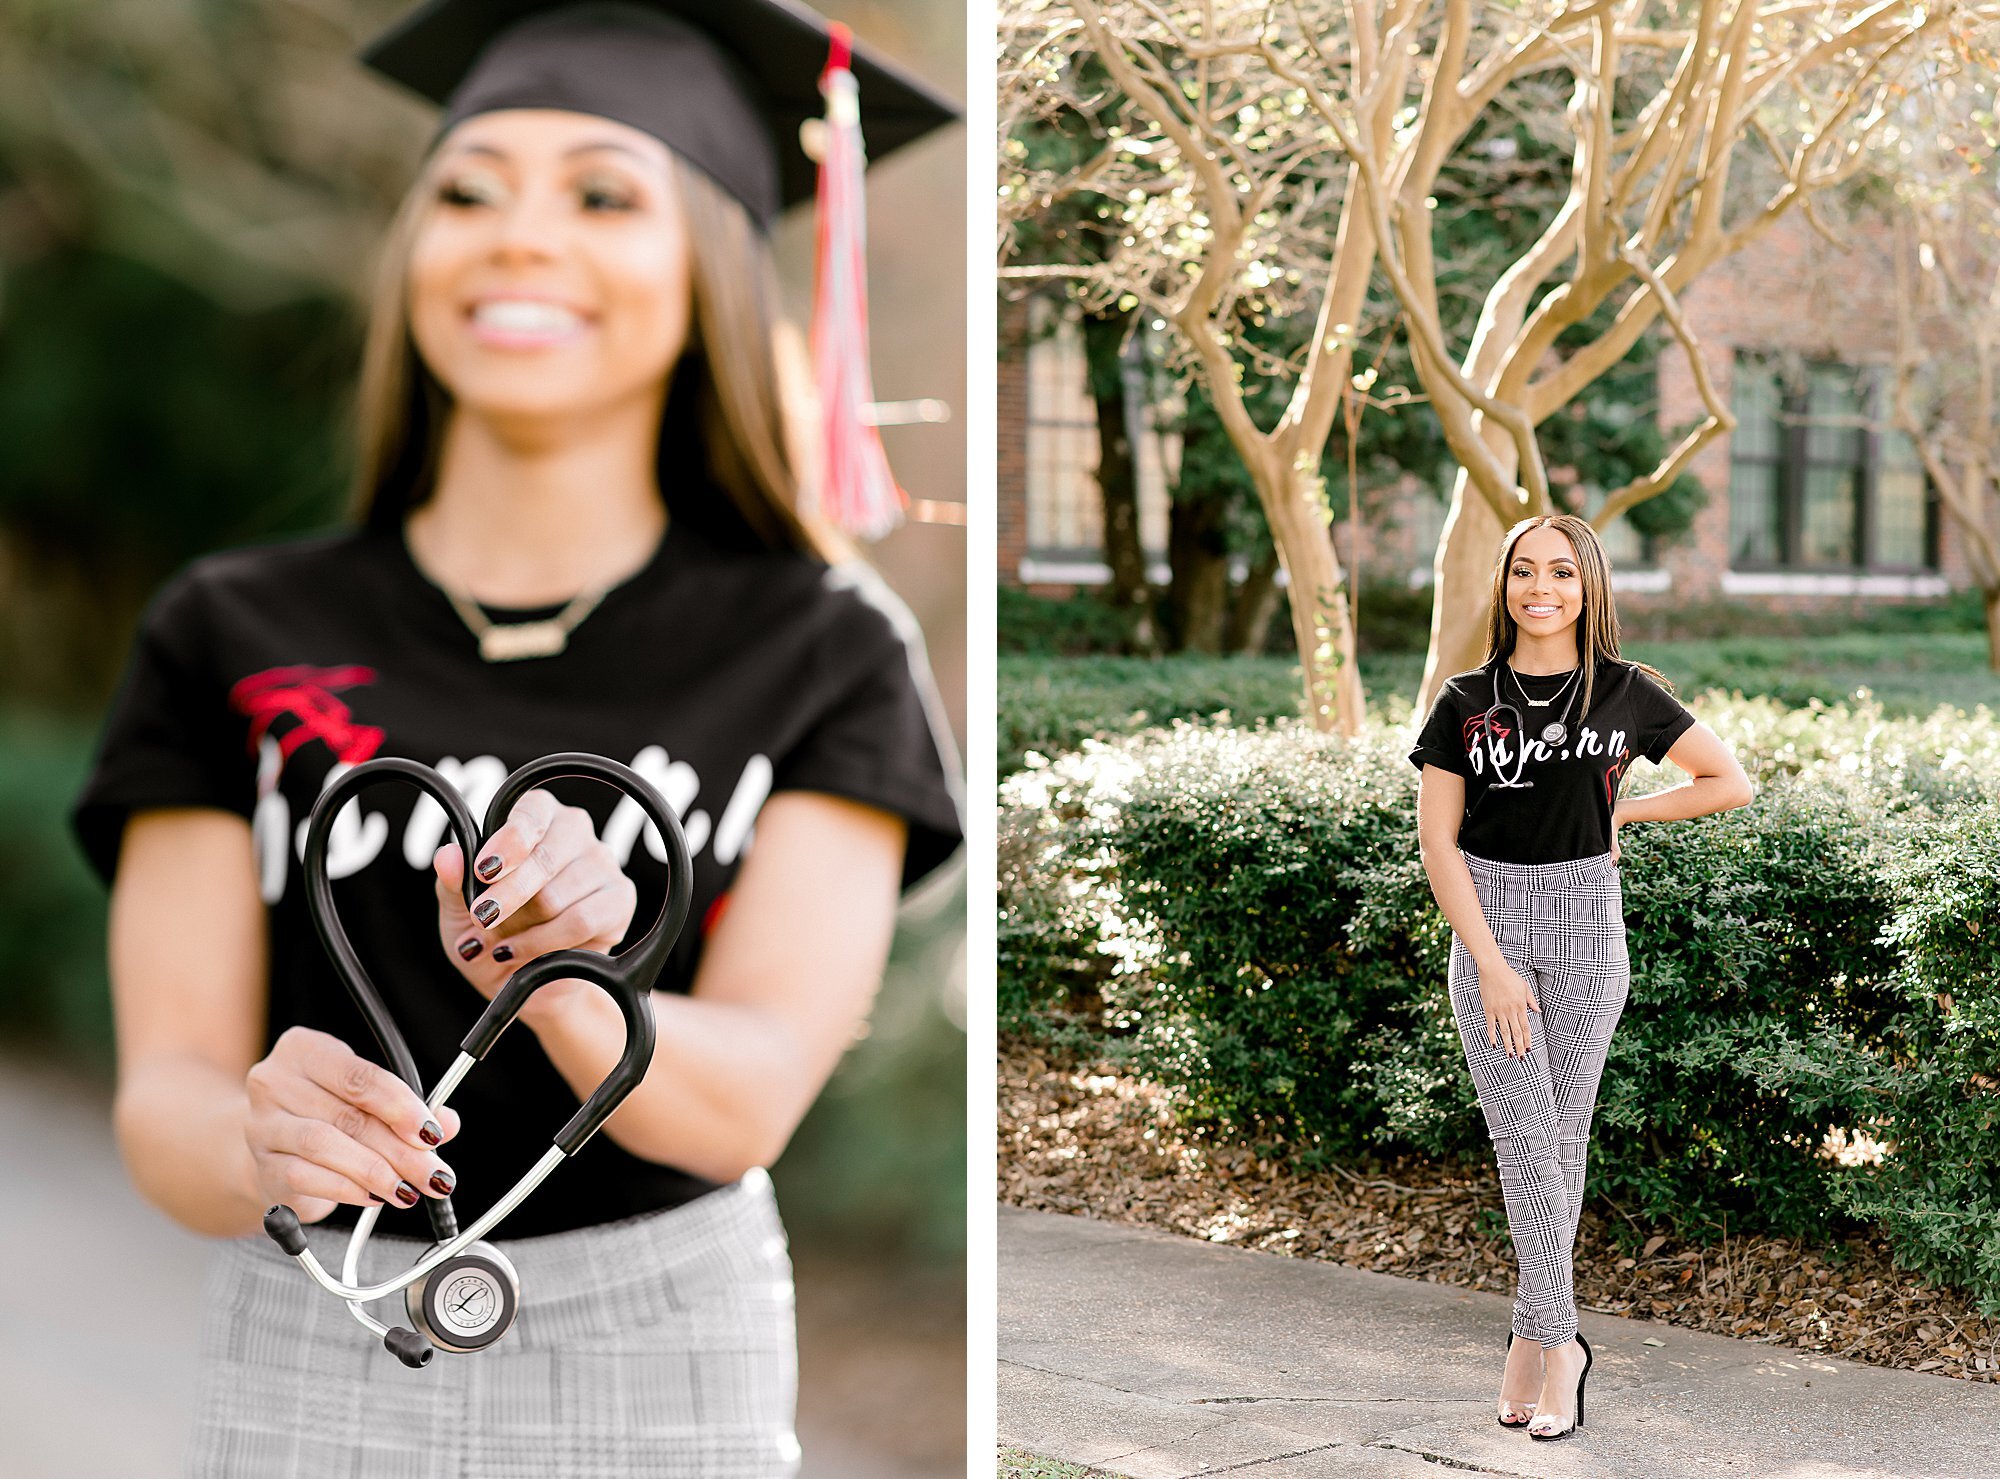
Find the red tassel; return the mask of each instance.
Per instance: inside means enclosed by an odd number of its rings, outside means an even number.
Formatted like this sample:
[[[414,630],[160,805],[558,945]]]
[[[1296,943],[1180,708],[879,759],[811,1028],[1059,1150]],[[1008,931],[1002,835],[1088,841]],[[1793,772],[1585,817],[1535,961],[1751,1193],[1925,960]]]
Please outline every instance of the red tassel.
[[[894,479],[877,429],[865,419],[865,408],[874,400],[869,365],[865,263],[864,154],[860,127],[857,83],[851,70],[851,31],[834,23],[828,63],[820,84],[828,105],[818,175],[815,292],[811,347],[816,387],[823,415],[824,463],[820,509],[837,527],[858,538],[879,539],[902,521],[909,499]]]

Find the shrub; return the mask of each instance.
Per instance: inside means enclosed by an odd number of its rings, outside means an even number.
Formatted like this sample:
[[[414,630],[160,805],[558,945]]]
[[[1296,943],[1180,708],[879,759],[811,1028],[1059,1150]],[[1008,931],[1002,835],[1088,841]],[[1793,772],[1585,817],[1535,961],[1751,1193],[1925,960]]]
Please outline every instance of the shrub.
[[[1720,1227],[1826,1238],[1873,1220],[1907,1264],[2000,1303],[2000,1140],[2000,806],[1974,801],[2000,771],[2000,727],[1988,712],[1891,719],[1871,699],[1791,713],[1765,699],[1706,698],[1698,707],[1761,783],[1752,806],[1687,822],[1629,825],[1620,836],[1633,985],[1600,1093],[1591,1158],[1591,1190],[1699,1242]],[[1491,1151],[1445,988],[1450,937],[1415,848],[1416,770],[1407,763],[1407,725],[1375,723],[1352,742],[1285,721],[1250,728],[1180,722],[1040,761],[1001,787],[1002,1025],[1028,1032],[1089,1030],[1121,1046],[1138,1070],[1177,1089],[1189,1117],[1303,1160],[1355,1157],[1380,1148],[1490,1161]],[[1895,1154],[1872,1171],[1839,1164],[1829,1138],[1895,1131]],[[1635,793],[1668,783],[1665,768],[1631,778]]]
[[[1980,1292],[1982,1314],[2000,1315],[2000,1053],[2000,802],[1990,801],[1919,822],[1908,847],[1887,860],[1884,879],[1895,909],[1880,938],[1899,955],[1892,978],[1902,1009],[1870,1076],[1891,1140],[1891,1153],[1874,1164],[1857,1165],[1834,1188],[1843,1207],[1882,1226],[1902,1265],[1931,1278]]]

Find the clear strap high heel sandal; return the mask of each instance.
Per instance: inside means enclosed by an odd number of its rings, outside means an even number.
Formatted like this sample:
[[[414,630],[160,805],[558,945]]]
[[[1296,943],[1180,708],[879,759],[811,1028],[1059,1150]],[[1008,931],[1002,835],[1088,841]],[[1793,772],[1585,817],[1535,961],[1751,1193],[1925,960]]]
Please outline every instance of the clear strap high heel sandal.
[[[1537,1403],[1531,1402],[1518,1402],[1503,1397],[1499,1400],[1497,1421],[1501,1426],[1516,1429],[1525,1427],[1532,1418]],[[1508,1333],[1507,1348],[1509,1353],[1517,1335],[1510,1329]]]
[[[1584,1384],[1593,1359],[1587,1342],[1579,1331],[1576,1340],[1585,1353],[1585,1363],[1577,1378],[1574,1415],[1565,1426],[1559,1428],[1554,1425],[1563,1421],[1560,1416],[1539,1413],[1529,1421],[1528,1434],[1532,1439],[1549,1440],[1565,1438],[1583,1424]],[[1539,1422],[1551,1425],[1539,1429],[1534,1425]]]

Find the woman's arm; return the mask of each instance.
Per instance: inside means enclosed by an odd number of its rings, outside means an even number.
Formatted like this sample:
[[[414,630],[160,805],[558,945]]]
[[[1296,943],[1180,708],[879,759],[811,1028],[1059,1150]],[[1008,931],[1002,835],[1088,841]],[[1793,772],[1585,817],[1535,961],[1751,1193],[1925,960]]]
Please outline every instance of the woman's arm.
[[[1427,763],[1421,773],[1419,793],[1419,841],[1422,860],[1436,899],[1447,920],[1482,969],[1501,960],[1498,944],[1485,918],[1472,878],[1455,841],[1464,812],[1464,778],[1453,772]]]
[[[232,813],[199,807],[142,809],[127,822],[111,901],[109,946],[118,1064],[113,1126],[129,1172],[142,1195],[181,1225],[204,1235],[234,1237],[258,1231],[265,1208],[286,1201],[308,1222],[325,1217],[336,1203],[394,1197],[398,1180],[421,1188],[442,1164],[421,1139],[428,1114],[410,1088],[325,1034],[292,1028],[260,1062],[267,994],[265,922],[248,823]],[[448,1108],[439,1135],[448,1140],[459,1122]]]
[[[605,1124],[605,1134],[633,1154],[724,1183],[776,1159],[866,1019],[888,955],[897,907],[907,824],[892,812],[825,794],[788,790],[769,797],[757,816],[756,836],[705,949],[690,993],[653,992],[658,1041],[649,1074]],[[554,1065],[581,1099],[594,1089],[624,1050],[624,1025],[616,1006],[600,989],[580,983],[544,988],[521,1014]]]
[[[1464,812],[1464,778],[1454,772],[1426,763],[1421,773],[1419,796],[1419,838],[1422,860],[1439,906],[1479,968],[1481,1001],[1486,1009],[1489,1040],[1513,1054],[1526,1053],[1532,1041],[1525,1011],[1541,1009],[1526,982],[1508,965],[1485,918],[1470,872],[1455,841]]]
[[[113,1126],[133,1182],[148,1201],[190,1230],[216,1236],[239,1236],[256,1228],[262,1215],[243,1125],[247,1110],[246,1078],[262,1034],[266,945],[249,826],[240,818],[211,808],[141,810],[127,823],[109,913],[109,954],[118,1066]]]
[[[1629,821],[1656,821],[1692,818],[1745,805],[1754,797],[1754,786],[1728,746],[1706,725],[1698,722],[1684,731],[1665,756],[1692,777],[1688,782],[1640,797],[1619,799],[1614,810],[1614,828]]]

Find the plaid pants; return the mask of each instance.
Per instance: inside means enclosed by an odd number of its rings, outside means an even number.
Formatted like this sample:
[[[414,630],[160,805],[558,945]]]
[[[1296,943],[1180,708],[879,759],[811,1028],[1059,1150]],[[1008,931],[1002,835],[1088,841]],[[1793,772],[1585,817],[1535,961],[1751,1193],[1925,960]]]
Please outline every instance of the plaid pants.
[[[1454,932],[1449,972],[1449,993],[1469,1066],[1492,1139],[1518,1265],[1519,1284],[1511,1325],[1517,1335],[1551,1347],[1572,1338],[1577,1330],[1572,1254],[1583,1193],[1589,1130],[1606,1053],[1629,991],[1629,966],[1618,871],[1608,855],[1551,864],[1515,864],[1463,854],[1484,913],[1506,963],[1527,981],[1541,1010],[1527,1012],[1531,1051],[1517,1059],[1489,1042],[1476,963]]]
[[[791,1479],[801,1460],[792,1422],[797,1378],[789,1244],[767,1174],[760,1169],[688,1203],[651,1214],[562,1233],[496,1242],[520,1274],[522,1304],[516,1325],[490,1349],[471,1355],[439,1353],[424,1370],[408,1370],[263,1235],[217,1243],[210,1262],[200,1343],[197,1409],[185,1470],[190,1479],[688,1479]],[[426,1245],[400,1237],[373,1239],[361,1260],[364,1281],[384,1278],[414,1262]],[[323,1265],[339,1270],[347,1231],[313,1226],[306,1233]],[[370,1306],[378,1319],[406,1325],[400,1293]]]

